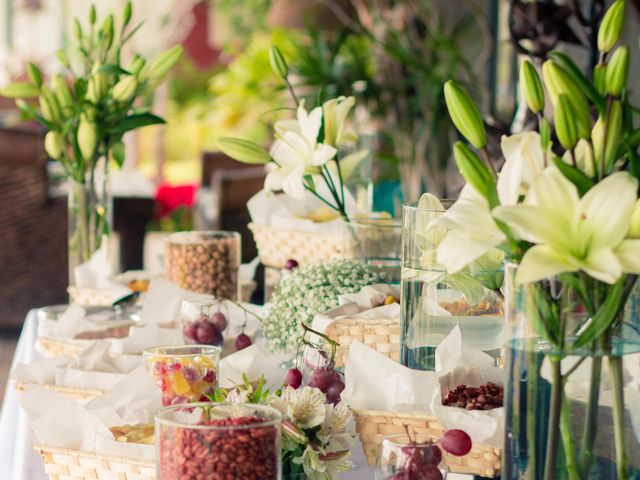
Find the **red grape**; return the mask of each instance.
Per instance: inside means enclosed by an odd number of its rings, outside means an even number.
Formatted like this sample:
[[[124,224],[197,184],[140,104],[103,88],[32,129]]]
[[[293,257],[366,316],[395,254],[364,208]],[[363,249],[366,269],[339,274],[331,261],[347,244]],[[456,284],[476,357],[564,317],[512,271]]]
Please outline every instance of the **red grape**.
[[[289,386],[295,389],[299,388],[301,386],[303,378],[302,372],[297,368],[292,368],[288,370],[284,380],[284,385]]]
[[[432,445],[424,449],[422,453],[425,463],[431,465],[435,466],[439,465],[442,460],[442,452],[440,448],[436,445]]]
[[[242,333],[236,338],[235,345],[237,350],[241,350],[246,348],[252,345],[252,341],[250,337],[247,335],[243,333]]]
[[[343,381],[339,379],[338,380],[334,379],[326,390],[327,400],[331,403],[335,404],[339,402],[341,398],[341,392],[345,389],[345,385]]]
[[[192,343],[198,341],[197,338],[198,323],[186,323],[183,327],[183,335],[185,339],[191,341]]]
[[[211,323],[207,322],[203,322],[198,326],[197,335],[197,339],[200,343],[205,344],[211,344],[216,336],[217,331]]]
[[[464,456],[472,449],[472,440],[466,432],[458,429],[452,429],[445,431],[440,440],[441,445],[444,450],[449,453],[456,456]]]
[[[216,330],[214,337],[211,343],[211,345],[222,347],[224,344],[224,339],[223,334]]]
[[[334,371],[327,368],[323,367],[314,370],[310,381],[309,386],[317,388],[326,394],[329,387],[334,379]]]
[[[227,319],[227,317],[221,312],[217,312],[213,314],[211,318],[211,322],[214,326],[219,332],[223,332],[226,328],[228,324]]]
[[[285,263],[285,264],[284,268],[287,270],[292,271],[299,266],[299,263],[294,259],[288,259]]]

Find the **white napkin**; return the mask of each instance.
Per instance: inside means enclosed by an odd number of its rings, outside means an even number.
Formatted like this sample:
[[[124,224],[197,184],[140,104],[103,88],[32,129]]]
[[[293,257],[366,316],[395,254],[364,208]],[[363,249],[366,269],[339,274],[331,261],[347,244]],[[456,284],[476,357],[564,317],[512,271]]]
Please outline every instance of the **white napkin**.
[[[31,427],[41,444],[58,447],[80,450],[91,453],[120,456],[153,462],[155,458],[155,446],[116,442],[108,427],[130,424],[153,423],[154,412],[160,407],[160,393],[150,377],[141,366],[122,379],[114,389],[84,405],[65,396],[36,385],[29,385],[21,397],[21,405]]]
[[[144,303],[140,315],[141,318],[140,323],[150,325],[169,325],[178,323],[182,301],[190,299],[197,300],[213,300],[213,296],[194,293],[183,289],[162,277],[155,277],[150,282],[149,287],[145,295]]]
[[[120,339],[110,339],[110,352],[113,354],[141,354],[145,349],[157,346],[184,345],[182,331],[178,328],[163,328],[156,325],[147,325],[149,326],[132,327],[128,337]]]
[[[113,356],[109,351],[110,345],[109,341],[99,340],[91,343],[75,357],[62,356],[38,361],[28,364],[18,364],[11,375],[11,379],[18,382],[43,384],[77,388],[107,390],[116,385],[123,377],[141,364],[140,356],[125,355],[119,356]]]
[[[131,324],[131,320],[102,320],[101,315],[97,314],[93,315],[89,319],[86,315],[86,311],[80,305],[73,303],[67,309],[57,320],[44,318],[39,320],[38,325],[38,336],[43,337],[61,339],[73,339],[79,334],[86,332],[93,332],[121,326]]]
[[[95,252],[89,260],[78,266],[74,270],[75,287],[81,288],[104,290],[108,290],[114,293],[114,298],[118,298],[132,292],[129,288],[117,282],[112,279],[114,273],[110,262],[108,253],[109,249],[109,238],[105,236],[102,240],[100,248]]]
[[[266,355],[259,346],[255,344],[247,348],[234,353],[224,358],[220,362],[220,386],[224,388],[231,388],[236,385],[243,383],[242,376],[245,373],[251,382],[259,379],[261,375],[265,375],[266,385],[272,388],[277,388],[281,386],[286,372],[281,366],[284,361],[288,360],[288,356],[279,354],[273,355]]]

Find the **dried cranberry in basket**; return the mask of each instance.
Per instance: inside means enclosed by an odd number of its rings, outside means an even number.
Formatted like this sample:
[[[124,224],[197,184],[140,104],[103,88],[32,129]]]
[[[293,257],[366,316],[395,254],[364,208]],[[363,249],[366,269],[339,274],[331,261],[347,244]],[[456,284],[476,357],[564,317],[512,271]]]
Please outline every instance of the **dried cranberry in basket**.
[[[476,387],[469,387],[465,385],[459,385],[453,390],[449,391],[443,399],[442,403],[446,406],[452,406],[462,408],[469,410],[487,410],[503,406],[503,387],[490,382],[486,384]]]
[[[159,480],[205,480],[232,479],[255,480],[276,480],[278,476],[278,469],[280,445],[278,438],[278,430],[276,426],[257,426],[253,428],[219,429],[213,430],[198,428],[164,426],[159,433]],[[219,419],[203,422],[199,424],[220,427],[238,427],[261,423],[261,419],[252,416],[229,419]]]

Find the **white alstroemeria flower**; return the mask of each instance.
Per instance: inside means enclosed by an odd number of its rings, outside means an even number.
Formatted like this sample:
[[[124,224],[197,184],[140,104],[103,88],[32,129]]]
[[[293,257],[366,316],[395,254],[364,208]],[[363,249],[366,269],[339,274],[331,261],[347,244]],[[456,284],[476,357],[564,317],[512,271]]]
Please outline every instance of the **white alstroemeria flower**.
[[[536,244],[523,255],[516,279],[520,283],[530,283],[562,273],[581,270],[594,278],[607,283],[614,283],[624,273],[640,273],[640,240],[624,240],[629,233],[631,217],[637,197],[638,181],[626,172],[616,172],[592,187],[581,199],[575,186],[554,167],[550,167],[536,178],[523,204],[515,206],[500,206],[493,210],[494,216],[506,223],[519,238]]]
[[[501,205],[513,205],[517,204],[520,196],[525,194],[536,176],[545,169],[548,153],[543,154],[540,135],[536,132],[525,132],[508,136],[503,136],[501,140],[501,149],[504,156],[505,162],[497,180],[497,187],[498,197]]]
[[[292,421],[297,427],[304,428],[313,428],[322,424],[325,420],[326,411],[325,408],[326,396],[319,389],[306,386],[299,389],[294,389],[290,387],[285,388],[281,394],[280,399],[286,405],[286,417]]]
[[[294,463],[301,464],[309,480],[338,480],[341,473],[349,471],[353,469],[353,465],[348,459],[350,455],[349,451],[338,454],[334,454],[322,455],[321,452],[316,450],[312,446],[307,446],[302,456],[294,459]]]
[[[447,228],[448,232],[440,243],[437,254],[437,261],[450,273],[456,273],[488,252],[502,244],[506,239],[505,235],[498,227],[491,213],[487,200],[469,185],[465,185],[458,200],[437,220],[438,224]]]
[[[354,433],[347,430],[353,416],[349,408],[345,402],[341,402],[336,405],[328,404],[325,406],[326,412],[326,418],[317,434],[318,438],[324,443],[324,448],[325,452],[330,453],[340,452],[348,449],[353,445],[354,439]]]
[[[322,123],[322,107],[316,107],[310,113],[305,110],[303,101],[301,101],[297,111],[297,120],[287,120],[276,122],[275,128],[277,137],[270,150],[270,154],[275,164],[271,169],[265,180],[265,190],[283,190],[292,197],[300,199],[304,196],[303,176],[312,173],[336,156],[337,151],[333,146],[316,142]]]
[[[342,96],[336,99],[331,99],[325,102],[322,107],[324,115],[324,143],[337,148],[344,143],[357,140],[357,136],[350,132],[345,131],[345,126],[347,117],[350,111],[354,106],[356,102],[354,96],[346,97]]]
[[[580,139],[575,147],[574,152],[577,168],[590,177],[593,177],[595,173],[594,168],[593,151],[589,142],[584,139]],[[566,151],[562,158],[565,163],[572,165],[573,163],[570,152]]]

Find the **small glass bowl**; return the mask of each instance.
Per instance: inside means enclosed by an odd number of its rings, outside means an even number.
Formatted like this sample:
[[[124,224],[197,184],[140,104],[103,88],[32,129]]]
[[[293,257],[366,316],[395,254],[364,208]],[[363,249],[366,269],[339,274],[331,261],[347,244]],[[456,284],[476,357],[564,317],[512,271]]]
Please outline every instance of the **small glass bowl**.
[[[221,349],[219,347],[204,345],[183,345],[181,346],[163,346],[146,349],[143,353],[145,368],[154,379],[162,392],[162,402],[164,406],[180,403],[195,402],[207,399],[205,394],[212,394],[218,383],[219,362]]]
[[[233,404],[196,403],[163,407],[157,412],[155,418],[156,449],[157,455],[157,476],[159,480],[175,480],[188,473],[188,478],[212,480],[221,478],[279,480],[281,473],[281,427],[283,416],[278,410],[268,406],[252,404]]]
[[[221,302],[206,300],[183,300],[181,306],[181,312],[180,316],[183,338],[186,344],[211,345],[221,347],[224,345],[224,338],[223,334],[227,329],[229,321],[228,316],[222,310],[222,306]]]
[[[430,438],[423,435],[393,434],[384,437],[379,449],[375,476],[375,480],[409,480],[415,477],[417,472],[422,473],[424,477],[436,480],[446,479],[448,473],[442,467],[442,450],[434,443],[429,443]]]

